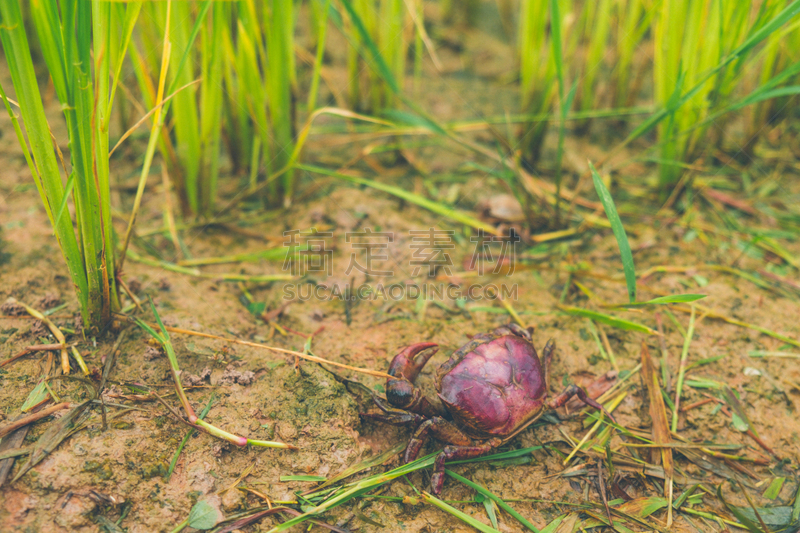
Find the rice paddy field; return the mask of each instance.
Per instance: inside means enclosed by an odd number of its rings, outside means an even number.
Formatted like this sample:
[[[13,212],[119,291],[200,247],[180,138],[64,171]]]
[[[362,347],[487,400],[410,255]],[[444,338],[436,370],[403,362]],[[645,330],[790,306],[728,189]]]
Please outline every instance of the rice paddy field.
[[[477,0],[135,1],[5,0],[0,5],[0,232],[0,531],[159,532],[196,531],[481,532],[797,532],[800,521],[800,0]],[[530,378],[547,384],[519,400],[519,376],[503,377],[519,355],[505,342],[503,365],[481,365],[457,390],[460,403],[445,405],[440,368],[460,347],[506,324],[528,328],[539,356],[553,340],[552,363]],[[415,382],[437,413],[397,411],[413,365],[389,368],[396,354],[416,342],[439,345]],[[556,395],[581,386],[604,410]],[[491,417],[478,430],[464,422],[479,414]]]

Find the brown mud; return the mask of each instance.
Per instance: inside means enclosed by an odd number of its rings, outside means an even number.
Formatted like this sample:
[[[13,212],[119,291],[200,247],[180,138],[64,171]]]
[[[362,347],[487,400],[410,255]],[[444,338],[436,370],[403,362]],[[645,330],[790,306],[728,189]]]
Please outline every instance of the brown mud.
[[[168,393],[171,385],[167,360],[149,353],[146,333],[132,328],[122,346],[105,400],[134,408],[109,407],[110,425],[103,431],[98,408],[92,408],[86,429],[76,433],[23,478],[0,489],[0,531],[106,531],[126,512],[119,526],[129,532],[169,531],[184,519],[195,501],[206,498],[227,515],[262,503],[257,497],[231,487],[248,468],[244,484],[277,501],[293,499],[312,483],[279,480],[286,475],[331,476],[408,438],[409,430],[361,420],[358,413],[370,408],[368,398],[351,393],[330,370],[380,392],[382,380],[305,362],[295,369],[293,358],[237,345],[172,334],[183,375],[208,375],[187,393],[196,410],[216,398],[207,420],[227,430],[254,438],[283,440],[300,450],[240,449],[203,434],[190,438],[168,483],[163,479],[173,454],[187,431],[159,403],[128,401],[123,383],[141,382]],[[310,334],[324,327],[313,339],[314,354],[355,366],[384,370],[400,346],[419,341],[435,341],[442,347],[419,378],[429,388],[433,370],[474,333],[493,329],[511,319],[497,302],[480,302],[481,310],[464,313],[450,301],[422,309],[413,301],[385,302],[298,301],[288,306],[276,322],[288,332],[283,335],[246,310],[238,284],[197,278],[127,260],[124,279],[137,282],[140,297],[151,296],[166,324],[301,351],[306,339],[289,331]],[[186,230],[181,236],[194,257],[209,257],[254,251],[281,244],[283,231],[315,227],[335,233],[331,284],[361,283],[363,276],[344,275],[350,258],[343,233],[366,228],[395,232],[391,251],[398,281],[411,279],[409,229],[454,229],[453,271],[459,273],[473,246],[456,224],[374,190],[353,187],[316,176],[303,176],[308,193],[293,209],[266,217],[249,203],[229,227],[213,225]],[[699,314],[688,362],[723,356],[688,373],[727,384],[737,392],[762,438],[786,464],[748,465],[757,505],[790,503],[797,488],[796,470],[800,457],[800,370],[796,359],[748,358],[750,350],[798,350],[773,337]],[[594,294],[592,302],[572,284],[565,303],[581,307],[626,300],[616,243],[610,231],[587,230],[570,242],[549,245],[509,277],[483,279],[517,284],[517,299],[510,302],[526,324],[535,326],[534,342],[539,349],[551,337],[557,344],[550,392],[559,392],[563,380],[584,381],[608,372],[612,365],[602,358],[584,319],[563,314],[557,307],[572,269],[587,274],[575,277]],[[67,272],[7,117],[0,116],[0,219],[1,233],[0,302],[12,297],[38,308],[56,293],[67,306],[54,314],[55,323],[71,328],[78,310]],[[725,273],[699,269],[655,274],[639,282],[639,301],[670,293],[701,293],[709,295],[701,303],[719,313],[800,340],[799,302]],[[570,508],[560,502],[601,501],[591,479],[558,476],[565,468],[558,456],[540,451],[526,464],[501,467],[482,464],[455,467],[455,471],[505,499],[539,528]],[[433,177],[427,190],[410,165],[393,155],[363,156],[362,173],[372,178],[376,169],[392,182],[443,199],[456,197],[460,209],[472,210],[500,190],[496,180],[460,174],[468,153],[433,145],[405,149]],[[765,258],[706,244],[720,242],[714,236],[689,239],[685,227],[650,217],[628,228],[638,273],[657,265],[688,266],[715,263],[754,271],[764,267]],[[514,91],[495,82],[509,60],[499,48],[487,58],[465,53],[470,80],[444,76],[425,87],[429,109],[440,119],[502,113],[513,106]],[[456,532],[473,530],[435,507],[378,498],[362,498],[323,517],[355,531],[385,531]],[[679,431],[687,439],[739,444],[743,455],[766,457],[751,438],[736,429],[714,401],[681,414]],[[0,426],[14,418],[51,355],[37,354],[0,369]],[[548,443],[567,454],[571,449],[564,435],[579,441],[585,431],[578,419],[528,429],[503,448],[512,449]],[[29,345],[54,340],[27,317],[1,317],[0,358],[4,359]],[[367,144],[344,135],[312,136],[308,159],[332,167],[346,163]],[[604,327],[621,371],[637,366],[642,340],[660,360],[659,337]],[[134,143],[113,167],[118,230],[130,209],[139,146]],[[638,375],[615,415],[622,426],[651,430],[646,394]],[[566,171],[581,173],[585,157],[600,158],[606,145],[601,124],[592,139],[567,139]],[[163,224],[164,193],[159,173],[153,172],[138,223],[140,234]],[[398,480],[379,492],[380,496],[401,498],[429,488],[429,470]],[[203,273],[281,274],[281,261],[204,266]],[[712,487],[722,482],[732,502],[747,505],[735,486],[676,455],[679,468]],[[661,495],[659,480],[628,472],[618,482],[630,497]],[[101,368],[117,335],[111,332],[101,339],[79,341],[90,368]],[[282,283],[246,285],[253,298],[271,310],[283,304]],[[671,375],[676,375],[684,335],[665,317],[665,330]],[[651,167],[633,166],[626,169],[623,202],[635,202],[636,180],[652,175]],[[720,531],[718,523],[679,515],[672,531]],[[448,478],[441,498],[450,501],[473,500],[474,491]],[[179,260],[166,232],[146,239],[166,261]],[[789,477],[775,502],[758,497],[775,475]],[[655,328],[652,311],[604,310]],[[488,524],[483,504],[455,503],[459,509]],[[78,402],[81,388],[67,382],[55,384],[57,393]],[[231,371],[254,372],[253,382],[243,385],[222,377]],[[702,389],[685,387],[683,406],[705,399]],[[727,516],[716,499],[708,495],[698,508]],[[796,169],[779,183],[788,194],[797,194]],[[501,512],[500,531],[523,531],[517,522]],[[32,443],[53,419],[34,424],[24,444]],[[245,530],[266,531],[277,523],[271,517]],[[800,257],[798,243],[783,242],[789,253]],[[239,183],[236,177],[222,194],[231,198]],[[678,322],[686,329],[689,315],[675,311]],[[440,52],[449,66],[459,57]],[[754,227],[775,222],[752,217]],[[485,131],[474,134],[479,141],[492,139]],[[452,95],[475,94],[469,103]],[[697,221],[712,216],[698,210]]]

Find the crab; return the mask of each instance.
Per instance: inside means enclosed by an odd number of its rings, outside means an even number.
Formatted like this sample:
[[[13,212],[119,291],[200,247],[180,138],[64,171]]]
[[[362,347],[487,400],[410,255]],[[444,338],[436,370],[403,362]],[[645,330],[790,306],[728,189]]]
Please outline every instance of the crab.
[[[524,430],[549,410],[563,406],[575,395],[584,403],[613,417],[581,388],[573,384],[552,398],[548,398],[548,370],[556,344],[551,340],[546,343],[540,360],[532,342],[533,327],[525,329],[511,322],[488,333],[478,334],[454,353],[435,373],[435,384],[440,402],[428,399],[414,383],[421,370],[438,349],[436,343],[426,342],[407,346],[394,357],[387,373],[393,377],[386,382],[386,395],[388,403],[375,395],[374,400],[381,413],[366,413],[362,415],[392,425],[414,425],[415,429],[405,450],[404,459],[406,463],[415,460],[426,441],[431,436],[447,444],[435,459],[431,487],[434,494],[441,493],[445,475],[445,461],[468,459],[483,455],[504,444]]]

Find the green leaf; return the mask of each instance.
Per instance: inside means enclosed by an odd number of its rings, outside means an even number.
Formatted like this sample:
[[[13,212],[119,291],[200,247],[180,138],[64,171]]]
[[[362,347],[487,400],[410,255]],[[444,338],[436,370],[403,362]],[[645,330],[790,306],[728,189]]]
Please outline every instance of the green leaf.
[[[752,533],[767,533],[762,531],[746,514],[742,512],[741,508],[730,505],[724,498],[721,485],[717,487],[717,494],[718,498],[739,521]],[[756,520],[754,513],[750,515]]]
[[[640,324],[586,309],[562,305],[558,308],[566,313],[572,315],[586,317],[611,326],[621,329],[654,335],[658,333],[655,330]]]
[[[448,218],[456,222],[478,229],[482,229],[493,235],[498,235],[498,230],[493,226],[483,222],[469,215],[442,204],[430,200],[401,188],[375,181],[339,173],[320,167],[299,164],[295,165],[297,169],[338,178],[355,184],[368,186],[388,193]]]
[[[561,515],[548,524],[545,528],[540,531],[540,533],[553,533],[557,530],[561,523],[568,515]]]
[[[757,429],[751,422],[743,406],[736,395],[730,387],[726,386],[724,389],[724,393],[726,402],[732,409],[733,418],[735,416],[734,424],[740,431],[745,431],[750,430],[757,438],[759,435]],[[739,429],[741,425],[747,426],[746,429]]]
[[[247,310],[255,316],[260,316],[266,309],[266,302],[252,302],[247,304]]]
[[[534,451],[542,449],[542,446],[535,446],[531,447],[525,448],[483,456],[476,458],[462,460],[449,462],[446,464],[461,464],[479,462],[489,462],[510,459],[529,455]]]
[[[747,40],[725,57],[713,68],[709,70],[697,80],[697,83],[676,102],[670,101],[667,106],[658,110],[630,134],[619,146],[624,146],[633,140],[645,134],[695,96],[706,84],[711,77],[734,61],[739,60],[754,47],[800,12],[800,0],[794,0],[769,22],[751,35]],[[682,86],[683,73],[678,85]]]
[[[781,527],[788,526],[794,522],[791,517],[792,507],[783,506],[777,507],[765,507],[757,508],[759,515],[766,525]],[[749,519],[755,522],[758,520],[752,508],[748,507],[736,507],[740,512]]]
[[[374,41],[371,36],[350,0],[342,0],[342,3],[347,11],[355,28],[370,54],[373,61],[366,61],[370,66],[374,66],[380,76],[394,94],[400,94],[400,86],[385,61],[378,46]]]
[[[493,501],[484,497],[482,502],[489,518],[490,522],[495,529],[499,527],[495,510],[495,505]]]
[[[82,315],[85,323],[91,318],[90,301],[90,285],[84,260],[89,264],[93,258],[87,258],[81,251],[86,249],[79,246],[72,222],[67,216],[56,220],[53,209],[61,205],[65,194],[58,164],[51,140],[50,131],[44,109],[25,29],[26,25],[18,1],[2,1],[0,5],[0,38],[3,48],[3,52],[18,100],[25,130],[24,135],[17,116],[13,111],[2,87],[0,93],[12,122],[19,142],[63,254],[81,306]],[[40,47],[47,61],[60,102],[65,89],[63,64],[59,60],[64,49],[60,29],[46,33],[39,32],[40,37],[50,37],[57,47]],[[47,23],[52,29],[56,23],[53,19],[38,15],[58,15],[48,6],[38,6],[27,20],[40,28]],[[96,222],[87,209],[82,215],[89,221]],[[77,155],[72,165],[79,164]],[[77,143],[77,139],[70,136],[70,141]],[[70,28],[63,31],[67,33],[74,31]]]
[[[204,530],[210,529],[216,525],[218,521],[218,511],[205,500],[200,500],[191,509],[188,519],[188,526],[195,529]]]
[[[686,386],[695,389],[721,389],[724,385],[718,381],[714,381],[713,379],[703,378],[695,378],[691,379],[686,379]]]
[[[164,339],[169,342],[169,335],[161,319],[151,298],[148,296],[152,312],[154,314]]]
[[[137,317],[134,317],[134,319],[139,327],[140,327],[149,333],[151,336],[162,344],[166,343],[165,342],[158,333],[154,330],[146,323]]]
[[[743,432],[747,432],[750,427],[748,423],[735,413],[732,413],[732,424],[737,431]]]
[[[653,305],[657,305],[679,303],[687,303],[696,301],[706,297],[708,295],[702,294],[680,294],[678,295],[672,295],[659,297],[643,302],[633,302],[626,304],[622,304],[618,307],[632,307]]]
[[[59,225],[62,216],[66,209],[67,202],[72,192],[74,184],[74,172],[69,175],[66,186],[66,189],[61,202],[58,212],[56,216],[54,225]]]
[[[679,510],[686,500],[692,496],[695,492],[698,489],[699,485],[693,485],[688,488],[674,501],[673,506],[674,510]]]
[[[532,532],[539,533],[539,530],[531,523],[523,517],[504,501],[483,487],[449,470],[445,470],[446,474],[475,490],[486,498],[495,502],[500,507],[511,515]],[[487,506],[487,511],[488,513],[489,506]]]
[[[630,302],[635,302],[636,298],[636,281],[634,264],[630,246],[627,236],[610,193],[603,183],[596,169],[591,162],[589,163],[595,188],[603,206],[617,241],[620,252]]]
[[[26,412],[46,399],[49,394],[44,379],[39,382],[29,394],[21,409],[22,412]]]
[[[438,124],[424,116],[406,111],[394,109],[386,110],[381,113],[384,117],[395,123],[400,124],[425,128],[434,133],[442,135],[447,135],[446,131]]]
[[[644,518],[663,508],[668,506],[668,502],[665,498],[657,496],[651,496],[649,497],[637,498],[633,500],[622,503],[618,508],[619,511],[623,511],[627,514],[641,518]]]
[[[764,498],[775,500],[779,495],[786,478],[784,477],[777,477],[772,481],[767,489],[763,494]]]
[[[799,483],[797,491],[795,495],[795,499],[793,507],[791,513],[791,522],[797,522],[800,517],[800,485]]]
[[[327,480],[326,476],[302,475],[290,475],[286,476],[280,476],[280,482],[293,481],[318,482]]]
[[[467,524],[485,533],[500,533],[497,529],[490,527],[483,523],[442,501],[426,492],[423,492],[422,496],[425,501],[439,508],[461,520]]]

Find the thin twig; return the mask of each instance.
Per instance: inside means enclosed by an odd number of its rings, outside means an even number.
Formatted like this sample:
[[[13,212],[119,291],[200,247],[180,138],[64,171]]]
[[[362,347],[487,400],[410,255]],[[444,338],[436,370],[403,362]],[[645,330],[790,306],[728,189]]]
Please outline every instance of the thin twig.
[[[258,348],[291,355],[304,359],[324,364],[335,366],[356,372],[387,379],[392,379],[392,376],[384,372],[351,366],[341,363],[291,350],[284,349],[253,342],[236,339],[228,338],[212,334],[183,329],[169,326],[164,327],[169,332],[214,339],[224,341],[229,343]],[[126,315],[118,314],[117,316],[130,320]],[[158,327],[154,324],[147,324],[153,327]]]
[[[30,353],[41,351],[52,351],[59,350],[65,347],[63,344],[57,343],[59,344],[48,344],[32,345],[27,347],[20,352],[1,362],[0,363],[0,368],[1,368],[22,357]]]
[[[63,402],[46,408],[14,421],[0,428],[0,438],[1,438],[19,428],[35,422],[52,414],[60,410],[71,407],[69,402]]]
[[[609,524],[613,524],[613,522],[610,508],[609,507],[607,494],[605,485],[605,481],[603,475],[602,464],[602,460],[597,460],[597,480],[600,493],[605,509]]]
[[[26,312],[32,316],[42,321],[61,344],[60,350],[61,354],[62,373],[66,375],[70,373],[70,368],[67,350],[66,349],[66,340],[64,335],[58,327],[46,316],[40,312],[22,302],[20,302],[11,297],[8,301],[12,303],[16,303],[25,308]]]

